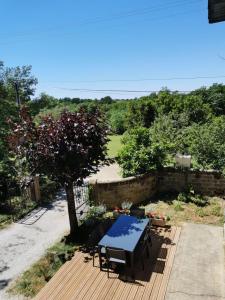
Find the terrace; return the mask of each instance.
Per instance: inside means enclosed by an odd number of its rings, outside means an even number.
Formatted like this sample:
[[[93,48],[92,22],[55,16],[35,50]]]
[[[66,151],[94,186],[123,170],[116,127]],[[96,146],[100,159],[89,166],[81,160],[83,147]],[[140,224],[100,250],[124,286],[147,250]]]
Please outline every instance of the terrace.
[[[114,300],[119,299],[136,299],[140,300],[149,299],[156,299],[160,300],[165,298],[166,291],[171,271],[180,234],[181,228],[173,226],[167,226],[163,228],[157,227],[152,227],[151,231],[152,241],[152,246],[150,256],[145,258],[145,266],[144,271],[139,261],[135,265],[135,280],[124,281],[120,273],[110,273],[110,278],[107,277],[107,272],[101,271],[98,265],[98,258],[95,259],[95,267],[92,266],[92,259],[89,255],[85,254],[80,251],[76,251],[74,257],[69,261],[64,264],[54,276],[39,293],[34,300],[53,299],[55,300],[60,299],[67,300],[78,299],[91,300],[110,299]],[[125,272],[128,280],[130,273],[128,267]]]

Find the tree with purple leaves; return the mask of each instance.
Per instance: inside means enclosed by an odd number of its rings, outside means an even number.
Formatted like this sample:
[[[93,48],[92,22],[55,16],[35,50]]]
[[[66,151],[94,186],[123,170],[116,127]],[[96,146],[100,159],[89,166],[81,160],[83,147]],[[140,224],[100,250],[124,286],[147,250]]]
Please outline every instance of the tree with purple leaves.
[[[34,123],[27,108],[23,107],[20,111],[20,122],[12,125],[12,132],[9,137],[9,143],[13,153],[25,163],[28,169],[30,174],[38,173],[47,175],[54,180],[59,182],[65,189],[67,198],[71,235],[78,233],[78,223],[76,215],[76,211],[73,188],[74,184],[80,185],[86,177],[93,173],[97,172],[100,166],[108,163],[107,154],[108,130],[104,118],[101,113],[97,110],[90,114],[83,110],[75,113],[64,111],[57,120],[50,115],[43,117],[38,125]]]

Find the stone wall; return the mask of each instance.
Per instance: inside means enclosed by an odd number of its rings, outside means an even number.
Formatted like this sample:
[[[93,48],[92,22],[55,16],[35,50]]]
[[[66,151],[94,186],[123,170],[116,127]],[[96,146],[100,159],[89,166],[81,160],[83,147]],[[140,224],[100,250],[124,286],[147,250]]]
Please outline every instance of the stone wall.
[[[186,171],[170,168],[166,168],[157,172],[152,172],[151,174],[127,178],[116,181],[98,182],[91,182],[92,190],[92,196],[96,204],[99,203],[104,203],[108,208],[112,208],[116,206],[120,206],[122,202],[127,201],[137,204],[149,199],[157,193],[170,192],[181,192],[186,190],[191,186],[198,193],[209,195],[218,195],[225,194],[225,179],[220,172],[212,171],[198,171],[190,170]]]
[[[131,202],[135,204],[138,204],[151,197],[156,193],[156,177],[153,173],[148,175],[146,175],[135,177],[131,177],[123,179],[117,181],[97,182],[91,182],[92,189],[92,196],[96,204],[101,203],[105,204],[109,208],[113,208],[116,206],[120,206],[122,202],[127,201]]]
[[[225,193],[225,179],[221,173],[214,171],[198,171],[190,170],[184,171],[177,169],[167,168],[157,174],[157,192],[169,192],[167,191],[175,192],[181,192],[187,190],[191,185],[195,191],[202,194],[209,195],[220,195]]]

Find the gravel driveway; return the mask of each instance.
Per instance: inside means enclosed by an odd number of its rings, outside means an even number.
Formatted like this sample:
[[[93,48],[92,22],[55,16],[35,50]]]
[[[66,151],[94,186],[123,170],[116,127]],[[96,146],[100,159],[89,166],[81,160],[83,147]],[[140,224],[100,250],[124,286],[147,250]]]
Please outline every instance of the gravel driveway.
[[[28,267],[39,259],[44,253],[46,249],[62,237],[69,229],[69,223],[67,211],[67,205],[64,194],[60,194],[55,202],[53,202],[51,206],[40,209],[34,212],[35,213],[23,222],[25,223],[15,223],[5,229],[0,231],[0,300],[8,299],[5,291],[12,280],[16,278],[21,272],[25,271]]]

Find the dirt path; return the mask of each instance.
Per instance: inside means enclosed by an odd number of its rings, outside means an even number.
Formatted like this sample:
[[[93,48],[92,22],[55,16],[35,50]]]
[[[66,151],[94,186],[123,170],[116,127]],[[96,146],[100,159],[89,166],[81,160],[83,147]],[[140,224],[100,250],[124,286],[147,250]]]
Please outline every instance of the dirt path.
[[[8,286],[17,276],[40,258],[44,253],[46,249],[58,240],[69,230],[69,226],[66,203],[65,199],[65,195],[60,195],[56,201],[50,206],[37,211],[34,215],[24,221],[24,223],[15,223],[7,228],[0,231],[0,300],[8,299],[5,292]]]

